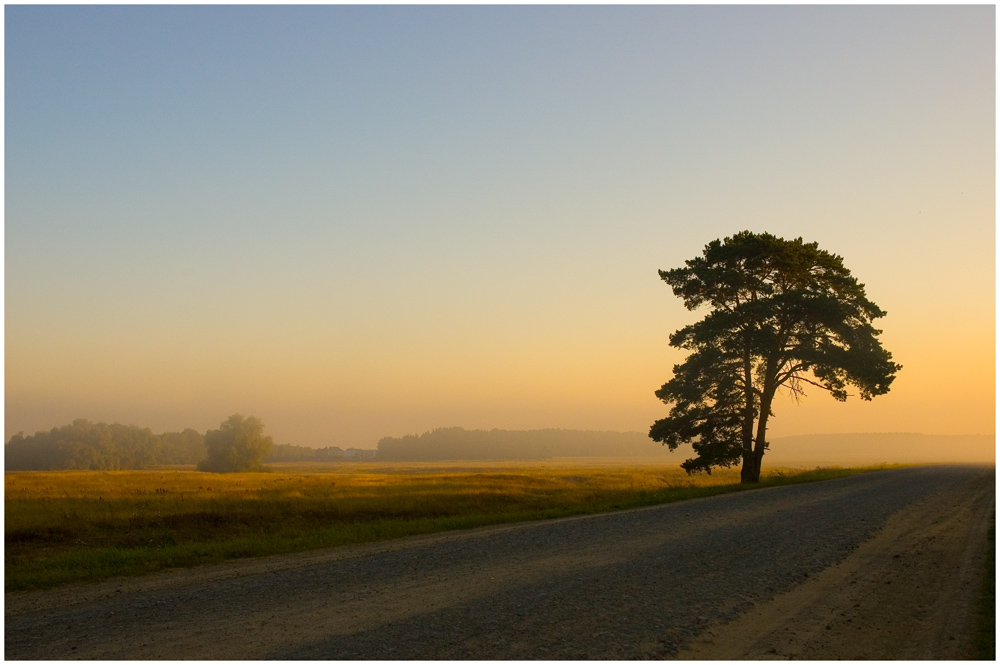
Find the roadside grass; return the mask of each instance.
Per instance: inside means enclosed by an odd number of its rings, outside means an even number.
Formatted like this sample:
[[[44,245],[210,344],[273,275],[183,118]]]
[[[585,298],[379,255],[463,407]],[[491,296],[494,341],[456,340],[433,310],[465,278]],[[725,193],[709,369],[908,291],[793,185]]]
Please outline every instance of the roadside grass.
[[[975,660],[996,660],[996,580],[995,511],[988,537],[988,543],[985,561],[985,567],[978,610],[978,623],[975,638]]]
[[[163,470],[103,472],[5,472],[5,591],[37,589],[218,562],[498,524],[613,511],[752,489],[740,484],[737,470],[721,470],[709,476],[688,476],[677,467],[527,464],[523,466],[374,465],[336,466],[325,472],[287,472],[227,474]],[[773,469],[765,473],[758,488],[824,480],[885,468],[825,468],[811,471]]]

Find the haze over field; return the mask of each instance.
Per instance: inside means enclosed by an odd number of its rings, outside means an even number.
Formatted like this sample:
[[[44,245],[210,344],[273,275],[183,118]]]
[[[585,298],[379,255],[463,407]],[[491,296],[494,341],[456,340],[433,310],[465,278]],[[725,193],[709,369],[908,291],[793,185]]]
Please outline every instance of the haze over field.
[[[235,411],[260,417],[277,444],[374,448],[378,441],[442,427],[645,431],[668,410],[654,395],[684,356],[666,344],[670,333],[704,315],[686,310],[655,271],[679,267],[712,240],[746,229],[810,241],[840,256],[887,316],[877,321],[883,344],[903,367],[887,396],[839,403],[814,390],[801,404],[779,398],[768,432],[776,465],[781,437],[859,432],[917,432],[929,435],[993,435],[995,430],[995,15],[994,6],[773,7],[7,6],[5,12],[5,440],[83,419],[150,426],[154,432],[212,429]]]

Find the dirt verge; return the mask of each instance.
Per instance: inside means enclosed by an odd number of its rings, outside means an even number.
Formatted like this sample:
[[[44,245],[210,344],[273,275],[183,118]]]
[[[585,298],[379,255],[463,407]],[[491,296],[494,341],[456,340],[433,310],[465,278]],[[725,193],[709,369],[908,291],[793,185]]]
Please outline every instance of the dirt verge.
[[[992,511],[983,508],[994,503],[995,482],[981,483],[973,494],[939,492],[897,513],[875,537],[861,544],[858,550],[841,563],[828,568],[805,583],[749,611],[730,623],[709,629],[678,655],[682,659],[740,660],[751,659],[908,659],[965,659],[973,657],[972,629],[982,569],[982,562]]]

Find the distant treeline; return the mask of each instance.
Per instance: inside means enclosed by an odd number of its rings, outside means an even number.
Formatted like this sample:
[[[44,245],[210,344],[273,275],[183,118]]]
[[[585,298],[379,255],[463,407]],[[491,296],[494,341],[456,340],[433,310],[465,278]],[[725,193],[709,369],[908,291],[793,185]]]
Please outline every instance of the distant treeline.
[[[140,469],[151,465],[196,464],[207,455],[203,434],[191,429],[154,435],[150,429],[130,425],[95,423],[79,418],[71,424],[27,437],[21,434],[14,435],[5,446],[4,462],[6,470],[105,470]]]
[[[664,447],[650,440],[646,434],[634,432],[588,431],[553,429],[518,431],[498,430],[466,430],[460,427],[436,429],[418,436],[408,435],[400,438],[388,437],[379,440],[376,459],[380,461],[417,461],[507,459],[541,459],[553,457],[601,457],[646,456],[663,454]]]
[[[494,430],[470,430],[454,427],[398,438],[386,437],[379,441],[377,450],[350,448],[345,450],[335,446],[317,449],[289,444],[274,445],[262,462],[415,461],[506,459],[542,459],[554,457],[608,457],[662,455],[665,449],[641,433],[603,432],[553,429],[520,431]],[[99,423],[78,419],[71,424],[27,436],[16,434],[5,445],[5,470],[122,470],[164,465],[194,465],[206,459],[205,435],[192,429],[155,435],[150,429],[131,425]]]
[[[6,470],[111,470],[142,469],[150,466],[169,465],[196,465],[207,457],[205,435],[189,428],[181,432],[154,433],[148,428],[120,424],[94,423],[84,419],[77,419],[72,424],[26,436],[21,433],[13,436],[5,446],[4,465]],[[345,451],[337,446],[317,449],[288,444],[274,445],[264,462],[329,461],[357,461],[374,459],[375,451],[350,448]]]

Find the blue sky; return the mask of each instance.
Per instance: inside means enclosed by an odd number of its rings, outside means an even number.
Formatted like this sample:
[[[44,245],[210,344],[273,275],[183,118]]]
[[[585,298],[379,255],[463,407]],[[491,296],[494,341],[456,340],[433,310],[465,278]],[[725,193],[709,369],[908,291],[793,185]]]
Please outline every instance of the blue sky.
[[[381,7],[9,6],[5,8],[6,434],[52,427],[79,416],[171,429],[212,427],[235,410],[260,416],[279,442],[372,447],[378,438],[452,425],[643,430],[666,409],[652,395],[679,359],[665,338],[691,319],[655,273],[679,265],[711,240],[746,228],[815,241],[844,259],[884,310],[885,344],[905,367],[891,394],[869,405],[836,405],[819,395],[774,419],[778,434],[842,431],[984,432],[993,430],[995,271],[995,9],[990,6],[950,7]],[[928,415],[933,404],[962,422]]]

